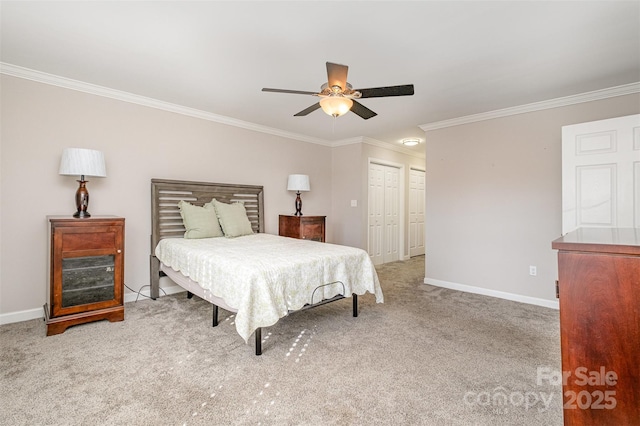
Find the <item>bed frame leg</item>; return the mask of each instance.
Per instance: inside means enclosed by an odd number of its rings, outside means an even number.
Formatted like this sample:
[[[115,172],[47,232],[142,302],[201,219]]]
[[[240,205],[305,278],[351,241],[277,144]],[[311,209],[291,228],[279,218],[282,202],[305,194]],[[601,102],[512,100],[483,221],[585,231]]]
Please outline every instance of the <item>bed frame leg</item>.
[[[214,304],[212,304],[213,308],[212,321],[212,327],[216,327],[218,324],[218,306]]]
[[[358,298],[357,294],[352,294],[353,302],[353,317],[358,317]]]
[[[155,256],[151,255],[150,258],[150,295],[151,299],[156,300],[159,296],[159,291],[160,269],[160,262]]]
[[[187,291],[187,297],[188,299],[192,299],[194,295],[189,291]]]
[[[261,341],[261,328],[257,328],[255,331],[255,352],[256,356],[258,356],[262,354]]]

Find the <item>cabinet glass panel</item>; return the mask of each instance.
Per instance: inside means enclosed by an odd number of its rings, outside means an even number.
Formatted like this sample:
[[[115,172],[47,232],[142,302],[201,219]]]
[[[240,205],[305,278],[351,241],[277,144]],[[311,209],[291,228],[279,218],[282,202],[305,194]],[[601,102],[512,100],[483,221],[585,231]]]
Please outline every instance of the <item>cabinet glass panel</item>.
[[[106,255],[104,256],[97,256],[70,258],[66,258],[62,260],[62,307],[66,307],[112,300],[115,298],[114,274],[115,268],[115,260],[114,255]]]

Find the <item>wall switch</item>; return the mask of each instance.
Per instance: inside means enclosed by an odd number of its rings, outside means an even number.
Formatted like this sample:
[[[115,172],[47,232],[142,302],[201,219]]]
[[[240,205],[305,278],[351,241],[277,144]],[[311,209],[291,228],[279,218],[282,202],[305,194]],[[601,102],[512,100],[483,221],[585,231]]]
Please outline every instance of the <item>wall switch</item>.
[[[357,200],[351,200],[351,207],[357,207]]]
[[[537,274],[537,267],[535,266],[529,266],[529,274],[532,276],[536,276]]]

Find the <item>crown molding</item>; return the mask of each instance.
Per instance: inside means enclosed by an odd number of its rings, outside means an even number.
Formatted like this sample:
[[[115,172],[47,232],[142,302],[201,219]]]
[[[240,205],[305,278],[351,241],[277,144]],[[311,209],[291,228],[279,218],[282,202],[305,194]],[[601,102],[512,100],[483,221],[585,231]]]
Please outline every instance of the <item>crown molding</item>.
[[[367,137],[362,137],[362,143],[383,148],[405,154],[420,158],[425,158],[426,156],[424,150],[417,152],[413,150],[399,146],[391,145],[388,143],[382,141]]]
[[[425,158],[426,156],[424,150],[419,152],[405,148],[402,146],[396,146],[392,144],[371,138],[362,136],[358,137],[350,138],[333,142],[332,146],[334,147],[350,145],[357,144],[366,144],[383,148],[389,150],[405,154],[419,158]]]
[[[258,132],[300,141],[332,147],[363,143],[421,158],[425,157],[424,153],[420,153],[398,146],[367,137],[358,137],[334,141],[286,131],[208,112],[105,87],[42,72],[11,64],[0,62],[0,73],[51,85],[109,98],[223,124]],[[640,92],[640,82],[628,84],[600,90],[513,107],[420,125],[419,128],[426,132],[433,130],[542,110],[626,95]]]
[[[364,137],[360,136],[358,137],[354,137],[340,140],[336,141],[333,141],[332,144],[333,147],[344,146],[363,143],[363,141]]]
[[[38,71],[6,63],[0,61],[0,74],[4,74],[64,88],[144,106],[184,115],[227,125],[304,142],[333,147],[358,143],[365,143],[386,149],[424,158],[424,155],[401,147],[397,147],[392,144],[365,137],[358,137],[346,139],[339,141],[331,141],[306,135],[286,131],[204,111],[130,93]]]
[[[636,93],[640,93],[640,82],[635,82],[610,88],[593,91],[575,95],[538,102],[497,110],[435,122],[425,124],[418,126],[425,132],[433,130],[493,119],[542,110],[566,106]]]
[[[281,130],[200,110],[179,105],[97,85],[54,75],[6,63],[0,61],[0,73],[51,85],[100,96],[171,112],[223,124],[300,141],[327,146],[333,146],[330,141],[323,139]]]

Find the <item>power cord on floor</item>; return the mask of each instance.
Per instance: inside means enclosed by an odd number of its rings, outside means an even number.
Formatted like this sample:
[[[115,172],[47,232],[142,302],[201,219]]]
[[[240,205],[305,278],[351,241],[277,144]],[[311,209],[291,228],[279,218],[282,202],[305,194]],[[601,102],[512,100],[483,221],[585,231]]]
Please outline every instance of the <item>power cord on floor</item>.
[[[123,285],[129,290],[134,293],[137,293],[136,299],[135,299],[134,303],[137,302],[139,297],[142,296],[147,298],[151,298],[151,297],[141,293],[142,289],[143,289],[146,287],[150,287],[150,285],[145,285],[143,286],[137,291],[134,290],[125,284]],[[160,288],[159,289],[164,293],[165,297],[167,294],[164,289]]]

